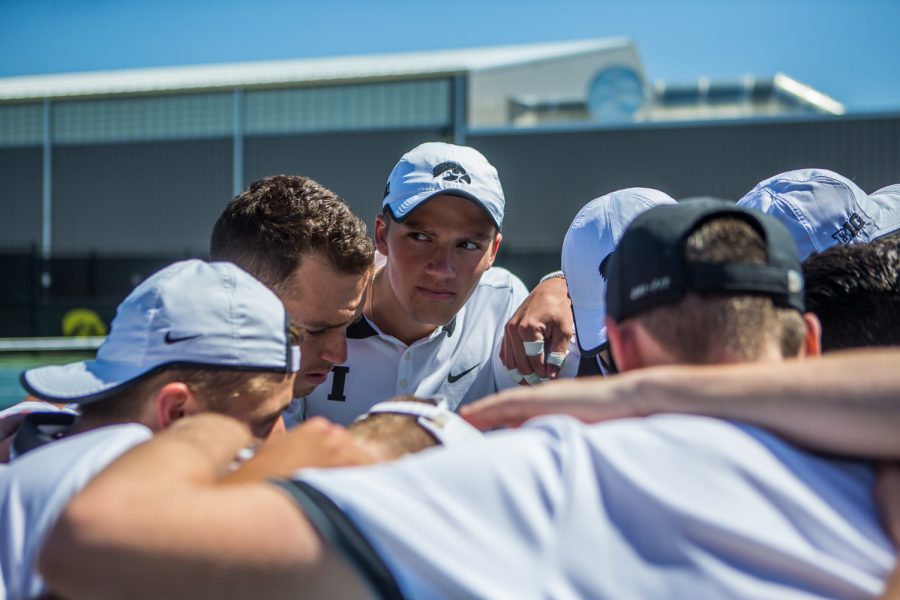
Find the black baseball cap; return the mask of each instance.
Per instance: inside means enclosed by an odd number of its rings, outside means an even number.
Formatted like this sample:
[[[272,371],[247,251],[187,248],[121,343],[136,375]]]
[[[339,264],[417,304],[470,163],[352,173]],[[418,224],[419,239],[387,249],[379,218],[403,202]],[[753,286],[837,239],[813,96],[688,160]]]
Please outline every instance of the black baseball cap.
[[[623,320],[655,307],[678,303],[688,291],[704,295],[756,294],[771,298],[776,306],[804,311],[804,284],[796,243],[786,228],[773,217],[720,200],[700,199],[655,207],[637,217],[627,229],[604,270],[607,278],[607,314],[617,320]],[[760,265],[733,263],[689,263],[685,258],[685,245],[690,234],[707,221],[725,217],[733,217],[743,220],[758,232],[766,244],[767,262]]]

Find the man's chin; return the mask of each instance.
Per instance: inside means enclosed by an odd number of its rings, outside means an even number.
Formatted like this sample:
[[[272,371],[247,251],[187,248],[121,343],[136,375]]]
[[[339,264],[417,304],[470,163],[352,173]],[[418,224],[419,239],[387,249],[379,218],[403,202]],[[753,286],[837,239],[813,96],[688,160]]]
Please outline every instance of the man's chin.
[[[439,311],[434,309],[428,310],[419,309],[410,313],[412,317],[415,321],[424,325],[430,325],[434,327],[445,326],[453,320],[461,306],[454,310],[453,308],[441,307]]]
[[[317,376],[298,374],[294,381],[293,390],[293,396],[297,398],[309,395],[317,387],[327,379],[327,376]]]

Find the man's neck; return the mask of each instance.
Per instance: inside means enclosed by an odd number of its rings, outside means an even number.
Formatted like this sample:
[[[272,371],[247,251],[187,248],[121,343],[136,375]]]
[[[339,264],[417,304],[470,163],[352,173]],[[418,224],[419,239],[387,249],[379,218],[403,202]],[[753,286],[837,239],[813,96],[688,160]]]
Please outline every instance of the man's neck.
[[[437,325],[424,324],[412,319],[400,302],[391,286],[386,269],[383,268],[377,272],[369,289],[369,294],[366,301],[366,317],[376,325],[384,333],[392,336],[409,345],[428,336],[436,329]]]
[[[69,430],[66,435],[74,435],[82,433],[105,426],[119,424],[119,421],[112,422],[104,420],[94,419],[79,416],[73,425]]]
[[[65,435],[71,435],[83,433],[91,430],[109,426],[135,423],[144,425],[152,430],[156,431],[154,425],[145,418],[121,418],[117,419],[101,418],[92,418],[89,416],[79,416],[72,427]]]

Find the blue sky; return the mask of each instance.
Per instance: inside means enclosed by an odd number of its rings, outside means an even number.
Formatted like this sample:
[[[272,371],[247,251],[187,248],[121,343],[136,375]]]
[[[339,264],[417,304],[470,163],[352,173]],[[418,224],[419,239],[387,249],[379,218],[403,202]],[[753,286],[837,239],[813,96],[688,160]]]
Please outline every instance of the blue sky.
[[[434,2],[423,0],[344,1],[320,2],[273,0],[0,0],[0,77],[46,73],[261,60],[553,41],[624,35],[635,39],[650,78],[684,82],[705,75],[715,78],[737,78],[745,74],[768,76],[780,70],[835,97],[853,111],[900,111],[900,0],[740,0],[635,0],[631,1],[543,0],[462,0]]]

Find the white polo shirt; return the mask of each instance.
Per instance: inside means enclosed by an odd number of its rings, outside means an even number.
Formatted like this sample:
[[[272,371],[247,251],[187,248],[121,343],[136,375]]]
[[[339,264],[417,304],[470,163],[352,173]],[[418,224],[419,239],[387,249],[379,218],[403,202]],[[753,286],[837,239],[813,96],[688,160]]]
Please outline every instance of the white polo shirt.
[[[334,422],[345,425],[377,403],[399,395],[411,394],[427,397],[443,395],[452,409],[514,385],[499,358],[499,348],[506,323],[528,294],[524,284],[506,269],[493,267],[483,274],[473,294],[448,325],[434,330],[431,335],[409,345],[379,330],[377,326],[366,318],[361,319],[348,328],[348,359],[346,363],[334,366],[326,381],[297,403],[285,416],[289,425],[319,414]]]
[[[561,599],[594,598],[859,598],[877,595],[894,565],[895,551],[880,527],[871,492],[875,474],[868,464],[834,460],[802,451],[755,427],[703,417],[667,415],[590,425],[559,416],[533,420],[520,430],[490,434],[483,440],[455,448],[433,449],[391,464],[362,468],[299,471],[294,496],[327,539],[362,536],[407,598]],[[311,509],[304,499],[314,497],[304,484],[325,495]],[[329,526],[345,516],[352,532]]]
[[[15,460],[6,468],[0,471],[0,576],[0,598],[32,598],[46,592],[45,585],[34,566],[46,535],[67,503],[94,477],[114,460],[132,447],[150,439],[153,435],[147,427],[137,424],[127,424],[101,428],[55,441],[29,451]]]

